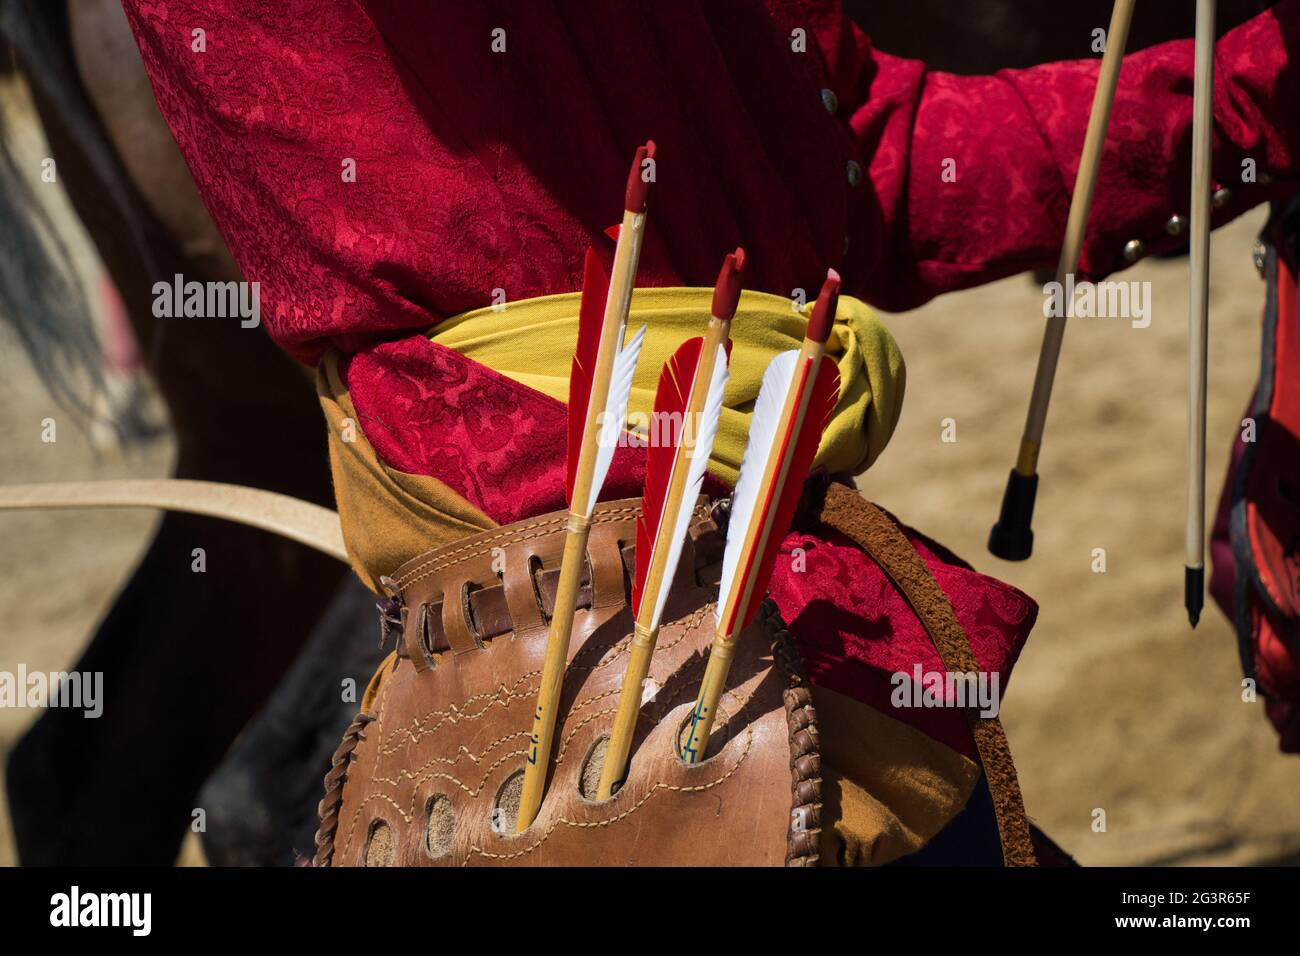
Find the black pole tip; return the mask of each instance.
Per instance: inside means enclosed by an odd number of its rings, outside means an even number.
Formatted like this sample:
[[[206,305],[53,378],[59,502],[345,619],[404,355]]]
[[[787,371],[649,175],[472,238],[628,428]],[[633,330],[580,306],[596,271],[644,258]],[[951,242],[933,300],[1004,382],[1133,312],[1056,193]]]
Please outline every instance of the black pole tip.
[[[1037,474],[1025,475],[1014,469],[1010,473],[1002,502],[999,520],[992,528],[988,543],[988,549],[993,555],[1008,561],[1023,561],[1031,556],[1033,549],[1033,532],[1031,527],[1038,480]]]
[[[1185,567],[1185,605],[1190,623],[1193,630],[1197,627],[1203,606],[1204,600],[1204,568]]]

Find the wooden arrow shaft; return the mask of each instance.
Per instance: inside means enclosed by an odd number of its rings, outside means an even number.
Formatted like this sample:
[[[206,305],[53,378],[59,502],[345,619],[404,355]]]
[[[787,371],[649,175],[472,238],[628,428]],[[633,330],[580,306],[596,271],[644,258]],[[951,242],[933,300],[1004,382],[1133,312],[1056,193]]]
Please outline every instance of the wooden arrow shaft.
[[[576,607],[576,597],[586,559],[586,548],[595,497],[592,488],[602,426],[601,416],[607,404],[615,356],[622,343],[644,233],[645,213],[625,211],[616,250],[606,302],[596,369],[594,373],[574,487],[555,607],[549,629],[537,704],[534,711],[529,756],[525,768],[516,827],[517,833],[526,830],[537,816],[544,792]]]
[[[684,499],[692,456],[699,451],[694,444],[720,350],[725,349],[731,321],[712,317],[703,340],[679,437],[679,445],[662,514],[657,526],[652,559],[643,590],[612,731],[598,786],[597,799],[608,800],[625,774],[641,703],[642,686],[648,675],[658,635],[658,626],[653,617],[661,590],[672,585],[665,577],[667,557],[671,550],[669,538],[676,532],[679,509],[690,505]]]
[[[687,763],[694,763],[703,759],[734,654],[735,640],[752,602],[762,598],[756,591],[756,579],[753,570],[772,536],[785,530],[773,528],[775,505],[789,476],[791,454],[775,451],[767,459],[762,485],[763,500],[756,504],[756,513],[761,513],[761,520],[750,522],[737,563],[736,579],[741,584],[719,598],[723,603],[719,629],[712,645],[682,756]],[[805,339],[795,372],[804,379],[789,389],[777,434],[782,440],[792,442],[804,424],[825,345]]]

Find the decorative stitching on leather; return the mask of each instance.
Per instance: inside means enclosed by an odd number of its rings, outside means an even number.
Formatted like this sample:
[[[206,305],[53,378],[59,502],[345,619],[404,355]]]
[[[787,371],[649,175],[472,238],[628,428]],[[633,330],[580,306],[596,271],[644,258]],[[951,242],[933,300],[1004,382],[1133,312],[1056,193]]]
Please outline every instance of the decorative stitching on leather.
[[[564,517],[547,516],[519,526],[512,526],[473,544],[465,544],[448,551],[437,550],[424,562],[412,568],[401,578],[394,580],[400,591],[419,578],[412,576],[440,561],[448,562],[433,570],[438,570],[458,562],[446,560],[469,552],[490,550],[489,546],[505,538],[509,538],[511,545],[540,535],[523,533],[532,529],[553,525],[557,527],[563,527]]]
[[[522,850],[507,854],[493,853],[473,844],[462,864],[466,866],[475,853],[490,859],[501,860],[516,859],[531,853],[544,844],[558,827],[562,825],[583,829],[606,827],[622,821],[641,809],[660,790],[687,793],[707,791],[721,784],[737,772],[748,756],[753,743],[753,728],[748,726],[745,730],[745,746],[736,762],[725,774],[706,784],[691,786],[674,785],[658,782],[635,804],[616,816],[596,821],[582,822],[563,817],[556,820],[536,842]]]
[[[371,778],[375,782],[388,784],[395,787],[400,785],[400,778],[407,778],[417,785],[424,780],[426,770],[434,764],[441,763],[453,766],[464,756],[468,756],[476,764],[501,744],[518,737],[531,737],[531,730],[524,730],[501,737],[491,743],[476,757],[462,745],[455,757],[432,757],[413,771],[402,769],[397,779],[375,776]],[[582,727],[593,720],[614,714],[617,708],[608,708],[594,712],[573,726],[561,743],[556,760],[556,765],[561,764],[569,743]],[[482,791],[483,783],[499,765],[511,757],[527,755],[527,748],[509,753],[495,761],[486,771],[476,787],[468,787],[460,779],[450,776],[446,776],[473,797]],[[574,704],[574,713],[600,700],[616,695],[617,690],[610,690]],[[390,755],[396,748],[384,752]]]
[[[505,544],[510,545],[548,535],[563,527],[566,518],[562,515],[545,519],[520,527],[516,526],[471,545],[465,545],[451,551],[437,553],[425,562],[413,568],[402,577],[394,580],[402,591],[426,577],[480,554],[490,552],[492,546],[505,538],[509,539]],[[625,507],[598,513],[593,516],[592,524],[612,523],[627,520],[625,516],[638,514],[640,509],[636,507]],[[535,528],[542,528],[530,534],[522,533]]]
[[[527,748],[505,753],[485,770],[476,786],[470,786],[452,774],[444,773],[425,773],[435,763],[455,764],[468,750],[462,746],[456,758],[432,757],[414,771],[401,770],[397,778],[374,776],[370,778],[372,783],[382,783],[397,789],[403,778],[410,780],[413,789],[411,802],[406,812],[386,794],[372,793],[363,801],[363,805],[378,797],[390,803],[406,823],[410,822],[418,802],[418,790],[420,785],[431,779],[445,779],[455,784],[471,797],[476,797],[483,792],[484,785],[498,767],[513,758],[526,756]],[[562,763],[572,741],[587,724],[613,715],[618,708],[610,707],[592,712],[568,728],[560,743],[555,762],[557,767]],[[615,688],[575,703],[571,713],[575,714],[596,702],[617,695],[619,689]],[[487,747],[479,757],[485,756],[496,746],[512,738],[530,736],[530,731],[523,731],[499,738]],[[660,708],[665,714],[673,709],[686,688],[685,684]]]
[[[715,602],[709,602],[676,623],[682,625],[682,631],[674,640],[656,643],[656,654],[667,651],[698,631],[703,621],[715,606]],[[583,665],[587,670],[594,671],[612,664],[620,658],[629,647],[634,635],[630,633],[617,643],[605,650],[600,661],[591,665]],[[578,666],[580,661],[589,650],[594,651],[595,647],[591,642],[587,642],[578,650],[569,666],[570,671]]]
[[[434,732],[447,722],[457,723],[480,719],[495,703],[505,707],[511,702],[537,692],[535,688],[521,692],[500,683],[496,689],[473,695],[459,704],[450,704],[447,710],[434,709],[421,716],[411,718],[407,725],[392,732],[393,737],[405,734],[407,740],[384,749],[381,736],[379,756],[389,756],[407,742],[417,744],[426,734]],[[462,712],[460,708],[484,698],[488,698],[488,704],[475,713]],[[515,689],[523,682],[540,675],[540,670],[535,670],[520,676],[515,682]],[[425,722],[436,716],[440,718],[434,726],[426,727]],[[419,733],[409,729],[413,723]],[[506,693],[506,698],[499,697],[502,692]]]
[[[471,797],[476,797],[483,792],[483,787],[493,771],[503,763],[516,757],[526,756],[528,749],[524,748],[515,751],[507,752],[485,770],[477,785],[469,785],[451,773],[433,771],[423,772],[433,761],[429,761],[416,773],[404,770],[399,775],[398,779],[376,776],[371,777],[372,783],[383,783],[395,788],[400,786],[402,776],[412,781],[412,788],[418,789],[419,785],[429,780],[442,779],[454,784]],[[418,799],[418,793],[413,792],[409,811],[402,811],[398,804],[385,794],[375,791],[367,797],[363,804],[377,798],[387,799],[397,810],[405,822],[409,823]]]
[[[426,762],[413,771],[403,769],[398,776],[414,780],[417,776],[434,764],[439,763],[455,766],[463,757],[468,757],[472,763],[476,765],[487,758],[497,747],[515,738],[521,737],[526,738],[530,736],[529,731],[525,730],[503,736],[491,742],[478,754],[471,753],[465,746],[461,745],[454,757],[437,756],[429,758]],[[372,779],[398,786],[399,780],[377,776]],[[494,769],[501,761],[496,761],[490,769]]]
[[[362,802],[362,806],[374,799],[382,799],[391,804],[406,824],[411,822],[419,802],[419,789],[422,783],[435,779],[444,779],[452,782],[472,798],[479,796],[488,780],[500,765],[514,758],[527,756],[528,748],[507,752],[485,770],[476,786],[470,786],[451,774],[434,772],[426,773],[431,764],[442,762],[455,763],[453,758],[432,758],[415,771],[401,770],[397,779],[375,776],[371,778],[372,783],[382,783],[397,789],[403,777],[411,781],[412,795],[408,808],[404,811],[394,799],[385,793],[373,792]],[[557,766],[562,763],[563,757],[573,739],[588,722],[614,715],[616,710],[615,706],[594,712],[575,725],[563,739],[556,761]],[[575,706],[575,710],[579,707],[596,700],[615,695],[615,690],[595,696]],[[518,736],[529,737],[531,731],[524,731],[495,741],[493,745]]]
[[[458,704],[450,704],[446,710],[434,709],[421,716],[412,717],[406,726],[390,733],[391,737],[405,734],[405,739],[384,746],[384,737],[379,740],[379,756],[389,756],[408,743],[416,744],[428,734],[435,732],[445,723],[459,724],[481,718],[495,703],[506,707],[513,701],[537,695],[537,687],[531,686],[520,690],[518,685],[541,675],[538,669],[523,674],[515,681],[513,689],[501,683],[494,691],[485,691],[470,697]],[[569,674],[581,669],[593,671],[615,664],[630,645],[633,636],[629,635],[606,651],[607,658],[590,665],[578,663],[591,645],[585,643],[568,667]],[[697,632],[701,624],[714,607],[711,601],[683,619],[681,633],[674,639],[659,645],[658,651],[667,651]],[[488,704],[476,713],[465,713],[459,709],[480,699],[488,699]],[[575,704],[575,709],[607,695],[602,694]],[[432,727],[426,727],[425,723],[435,717],[441,718]]]
[[[389,804],[406,824],[410,825],[419,802],[420,786],[430,780],[443,779],[453,783],[472,798],[479,796],[488,780],[499,766],[512,759],[526,755],[527,748],[505,753],[484,771],[476,786],[470,786],[453,774],[427,771],[432,765],[439,763],[455,764],[464,754],[477,761],[463,745],[456,757],[432,757],[414,771],[401,770],[397,778],[372,776],[369,782],[398,788],[402,778],[410,780],[412,790],[410,803],[405,810],[388,792],[371,791],[358,806],[349,830],[349,846],[361,809],[377,799]],[[591,712],[569,727],[560,742],[555,761],[557,768],[562,764],[573,740],[587,724],[613,715],[618,708],[612,707]],[[687,792],[709,789],[733,774],[748,752],[751,738],[747,737],[746,747],[737,763],[726,775],[706,785],[695,787],[685,787],[657,784],[655,790],[660,787]],[[655,701],[661,717],[672,711],[690,688],[689,681],[682,681],[677,690],[665,702]],[[619,692],[616,687],[574,703],[570,714],[575,715],[598,701],[616,696]],[[479,760],[498,745],[512,738],[529,735],[529,730],[500,737],[491,743],[480,755]],[[653,794],[653,789],[641,802],[620,816],[599,824],[606,825],[636,810]],[[704,662],[700,660],[683,667],[683,674],[700,669]],[[381,756],[391,754],[403,745],[396,745],[388,749],[380,749]],[[744,699],[738,714],[751,704],[752,696]],[[465,720],[477,719],[488,711],[486,707]],[[408,737],[417,743],[419,738],[406,731]],[[595,824],[573,823],[581,828]],[[377,733],[377,740],[382,744],[383,737]],[[752,729],[747,728],[746,733],[751,735]]]

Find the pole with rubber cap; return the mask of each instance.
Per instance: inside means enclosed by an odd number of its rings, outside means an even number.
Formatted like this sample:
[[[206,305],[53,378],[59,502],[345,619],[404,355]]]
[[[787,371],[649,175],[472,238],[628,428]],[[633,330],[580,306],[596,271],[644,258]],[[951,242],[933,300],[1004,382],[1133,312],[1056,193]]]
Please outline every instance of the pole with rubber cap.
[[[1032,519],[1038,483],[1037,465],[1048,407],[1069,310],[1067,302],[1060,314],[1048,317],[1017,462],[1010,474],[1004,494],[999,520],[992,528],[988,544],[989,552],[1005,560],[1020,561],[1031,556],[1033,545]],[[1067,221],[1066,231],[1055,279],[1062,289],[1077,271],[1112,105],[1127,40],[1135,0],[1115,0]]]

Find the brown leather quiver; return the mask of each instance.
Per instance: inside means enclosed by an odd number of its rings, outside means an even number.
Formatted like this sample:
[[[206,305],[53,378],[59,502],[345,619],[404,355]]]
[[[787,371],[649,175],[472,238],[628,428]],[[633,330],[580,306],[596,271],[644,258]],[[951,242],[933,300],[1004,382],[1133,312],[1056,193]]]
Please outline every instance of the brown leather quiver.
[[[612,799],[596,803],[594,793],[633,634],[629,595],[639,498],[601,504],[595,510],[588,548],[588,566],[579,598],[545,798],[534,824],[516,835],[515,815],[564,540],[565,513],[555,513],[482,533],[410,560],[386,580],[393,598],[388,619],[398,634],[398,650],[378,672],[326,778],[316,865],[580,864],[585,865],[805,865],[816,862],[821,805],[818,739],[811,699],[792,640],[770,603],[741,638],[707,759],[690,767],[678,757],[678,741],[689,719],[713,633],[714,603],[724,541],[703,497],[697,504],[647,681],[627,779]]]

